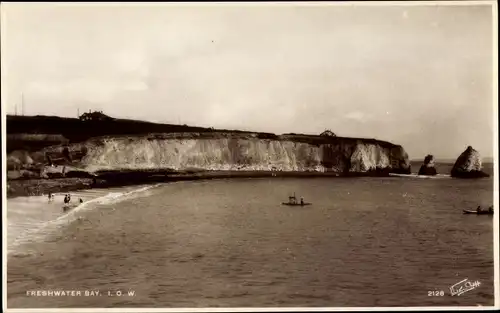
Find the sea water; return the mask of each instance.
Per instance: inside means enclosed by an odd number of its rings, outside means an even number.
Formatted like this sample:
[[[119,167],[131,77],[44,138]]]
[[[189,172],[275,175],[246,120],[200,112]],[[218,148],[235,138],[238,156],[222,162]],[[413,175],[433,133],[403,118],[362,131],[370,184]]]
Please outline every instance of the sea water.
[[[180,182],[137,188],[89,191],[73,194],[73,200],[84,196],[86,204],[70,213],[62,213],[60,203],[48,204],[44,198],[16,198],[8,201],[8,307],[281,307],[493,305],[493,218],[489,215],[463,215],[462,210],[493,204],[493,178],[462,180],[443,176],[429,179],[392,177],[376,178],[263,178]],[[63,290],[98,291],[99,295],[62,297],[52,296],[27,296],[33,290]],[[476,287],[459,296],[452,296],[449,288],[465,279],[478,283]],[[313,205],[305,207],[291,207],[280,205],[294,192]],[[26,232],[26,228],[37,229],[31,233]]]

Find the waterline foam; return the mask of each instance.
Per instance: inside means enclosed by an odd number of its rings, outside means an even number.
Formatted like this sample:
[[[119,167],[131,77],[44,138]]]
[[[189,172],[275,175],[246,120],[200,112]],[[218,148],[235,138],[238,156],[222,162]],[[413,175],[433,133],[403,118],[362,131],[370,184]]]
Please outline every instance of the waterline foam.
[[[111,192],[99,197],[92,199],[81,204],[53,220],[38,222],[31,225],[31,229],[24,231],[21,235],[17,237],[8,249],[8,255],[17,250],[16,248],[24,244],[38,242],[45,239],[49,235],[54,233],[55,230],[60,229],[68,225],[72,222],[80,218],[79,214],[97,207],[96,205],[109,205],[114,204],[137,197],[146,196],[145,192],[158,186],[161,184],[157,184],[140,187],[140,188],[125,192]]]

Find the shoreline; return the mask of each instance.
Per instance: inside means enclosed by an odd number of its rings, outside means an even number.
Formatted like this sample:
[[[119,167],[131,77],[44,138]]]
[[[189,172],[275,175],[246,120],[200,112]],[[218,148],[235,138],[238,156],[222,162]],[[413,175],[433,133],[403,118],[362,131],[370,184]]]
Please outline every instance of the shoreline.
[[[416,174],[399,173],[396,171],[391,171],[380,169],[367,172],[334,172],[298,171],[262,171],[240,170],[210,171],[212,170],[186,170],[182,171],[168,170],[144,170],[140,171],[132,170],[104,171],[94,177],[64,177],[20,179],[7,179],[7,199],[25,196],[36,196],[45,195],[49,193],[65,193],[80,190],[90,190],[96,188],[107,188],[171,182],[219,179],[256,178],[343,178],[370,177],[383,177],[402,178]],[[457,179],[479,179],[491,176],[486,174],[486,176],[461,177]]]
[[[322,178],[326,177],[335,178],[370,177],[392,177],[387,173],[383,172],[351,173],[325,172],[300,172],[296,171],[290,172],[268,171],[203,171],[199,172],[181,172],[166,174],[150,174],[146,175],[136,172],[120,172],[112,173],[95,178],[77,178],[21,179],[7,180],[7,199],[25,196],[36,196],[45,195],[49,193],[63,193],[86,189],[119,187],[158,183],[164,183],[182,181],[221,179],[244,178]]]

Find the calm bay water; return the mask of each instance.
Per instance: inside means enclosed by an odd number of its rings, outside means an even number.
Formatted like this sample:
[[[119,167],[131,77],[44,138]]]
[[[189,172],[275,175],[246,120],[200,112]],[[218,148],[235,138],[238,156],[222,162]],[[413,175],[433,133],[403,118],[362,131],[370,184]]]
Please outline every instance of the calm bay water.
[[[493,305],[493,216],[463,215],[461,209],[493,204],[493,179],[465,180],[440,177],[429,179],[403,178],[338,178],[290,179],[273,178],[221,180],[170,183],[134,192],[130,190],[113,190],[115,198],[104,193],[87,198],[98,199],[75,211],[55,227],[41,227],[35,240],[9,241],[8,278],[8,307],[293,307]],[[35,297],[26,295],[27,290],[98,290],[101,296],[85,297]],[[451,296],[449,287],[465,278],[482,283],[479,287],[460,296]],[[306,207],[289,207],[280,205],[292,191],[314,205]],[[9,220],[8,236],[20,236],[20,217]],[[22,206],[13,199],[8,204],[9,219],[20,212]],[[427,292],[444,290],[444,296],[429,296]],[[115,295],[118,290],[124,293],[121,297]],[[41,211],[48,206],[40,204]]]

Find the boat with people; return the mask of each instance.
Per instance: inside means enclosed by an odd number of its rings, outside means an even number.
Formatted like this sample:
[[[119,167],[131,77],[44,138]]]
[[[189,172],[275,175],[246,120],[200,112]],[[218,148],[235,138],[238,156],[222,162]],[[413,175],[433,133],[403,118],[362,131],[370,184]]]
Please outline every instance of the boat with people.
[[[282,202],[282,205],[293,206],[303,206],[312,205],[312,203],[290,203]]]
[[[479,206],[475,209],[477,210],[463,210],[463,214],[469,214],[486,215],[491,215],[494,213],[493,208],[493,206],[491,206],[487,209],[481,209],[481,207]]]
[[[297,199],[294,192],[294,194],[293,196],[289,196],[289,201],[287,202],[282,202],[282,205],[293,206],[301,206],[312,205],[312,203],[310,203],[304,202],[304,200],[302,196],[300,200],[301,201],[297,201]]]

